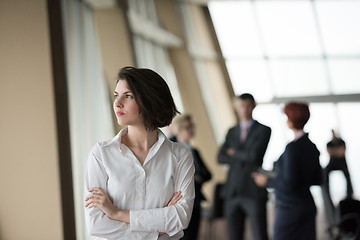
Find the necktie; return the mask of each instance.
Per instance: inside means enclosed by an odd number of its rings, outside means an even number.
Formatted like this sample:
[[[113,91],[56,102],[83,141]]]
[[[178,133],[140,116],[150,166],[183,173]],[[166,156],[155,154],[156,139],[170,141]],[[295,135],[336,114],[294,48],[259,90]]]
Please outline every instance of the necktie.
[[[240,135],[240,142],[242,143],[246,140],[248,129],[245,127],[244,126],[241,130]]]

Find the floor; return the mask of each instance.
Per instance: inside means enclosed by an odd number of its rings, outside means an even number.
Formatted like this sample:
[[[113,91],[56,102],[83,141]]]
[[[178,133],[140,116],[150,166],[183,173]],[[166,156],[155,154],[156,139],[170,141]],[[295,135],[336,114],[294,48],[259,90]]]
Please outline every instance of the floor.
[[[200,226],[199,239],[197,240],[226,240],[227,238],[226,224],[225,219],[221,218],[215,220],[211,223],[203,219]],[[320,197],[316,198],[314,196],[317,207],[317,240],[329,240],[330,238],[326,230],[327,226],[327,220],[326,222],[325,212],[322,199]],[[272,228],[274,216],[274,200],[269,200],[268,205],[268,217],[269,235],[271,238],[272,232]],[[245,240],[253,240],[250,227],[248,223],[246,225]]]

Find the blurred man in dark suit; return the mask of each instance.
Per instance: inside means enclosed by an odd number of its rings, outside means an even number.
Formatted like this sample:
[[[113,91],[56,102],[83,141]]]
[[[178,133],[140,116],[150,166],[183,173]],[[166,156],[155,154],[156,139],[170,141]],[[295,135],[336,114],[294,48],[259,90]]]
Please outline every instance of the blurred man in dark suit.
[[[256,105],[254,98],[251,94],[246,93],[236,97],[234,102],[235,108],[239,119],[238,123],[228,131],[225,141],[221,147],[218,154],[218,162],[222,164],[229,164],[229,169],[228,176],[224,191],[225,196],[224,211],[227,222],[228,232],[230,240],[237,240],[244,239],[244,228],[245,218],[248,217],[250,221],[254,238],[256,240],[268,240],[266,213],[267,191],[263,188],[257,186],[252,178],[251,173],[262,166],[264,154],[267,148],[271,133],[271,129],[253,119],[252,113]]]

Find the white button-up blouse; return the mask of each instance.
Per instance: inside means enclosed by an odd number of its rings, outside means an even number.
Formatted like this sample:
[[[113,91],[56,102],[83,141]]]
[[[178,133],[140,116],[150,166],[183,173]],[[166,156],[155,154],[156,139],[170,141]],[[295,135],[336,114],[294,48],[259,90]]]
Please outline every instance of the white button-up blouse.
[[[183,230],[188,226],[191,216],[195,194],[194,187],[194,168],[192,154],[183,144],[172,142],[158,129],[158,140],[151,148],[142,166],[137,158],[127,146],[121,143],[121,137],[127,133],[127,127],[118,133],[113,139],[96,144],[90,153],[87,164],[85,180],[85,197],[89,194],[88,189],[92,187],[99,187],[105,190],[117,208],[126,210],[130,210],[130,224],[110,219],[97,207],[89,209],[85,207],[85,217],[88,230],[91,235],[106,239],[157,239],[160,232],[166,232],[159,239],[180,239],[183,235]],[[176,191],[181,191],[182,198],[176,205],[165,207]]]

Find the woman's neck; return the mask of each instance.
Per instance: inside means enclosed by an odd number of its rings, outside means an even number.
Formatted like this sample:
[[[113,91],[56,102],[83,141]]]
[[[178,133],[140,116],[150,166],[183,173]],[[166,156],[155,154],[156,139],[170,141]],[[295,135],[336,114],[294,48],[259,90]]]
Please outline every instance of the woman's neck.
[[[154,144],[158,139],[158,133],[157,129],[150,131],[146,130],[145,127],[129,126],[128,125],[128,129],[127,134],[124,135],[124,144],[131,148],[134,147],[138,149],[147,150],[149,150]]]
[[[304,133],[303,129],[292,129],[294,133],[294,141],[295,141],[300,138],[304,135]]]
[[[302,130],[300,129],[293,129],[295,128],[291,129],[293,131],[294,135],[297,135],[298,132]]]

